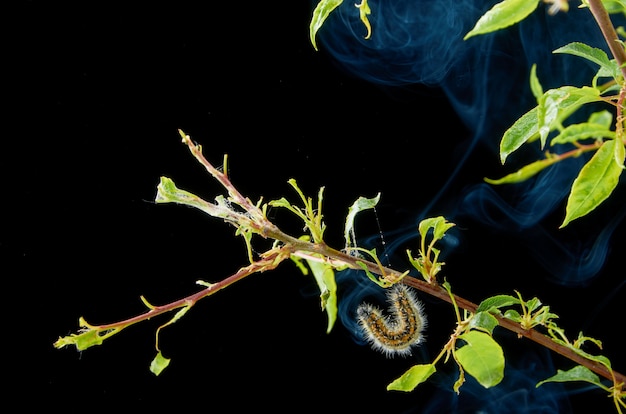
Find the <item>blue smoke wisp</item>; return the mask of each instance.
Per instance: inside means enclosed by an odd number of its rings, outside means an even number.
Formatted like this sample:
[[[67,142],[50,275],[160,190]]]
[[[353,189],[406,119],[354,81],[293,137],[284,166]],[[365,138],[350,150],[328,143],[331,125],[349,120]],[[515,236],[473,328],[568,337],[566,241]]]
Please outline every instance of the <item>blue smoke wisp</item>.
[[[597,68],[579,57],[553,54],[553,50],[571,42],[578,41],[607,50],[606,44],[596,23],[588,10],[571,7],[568,12],[549,15],[544,4],[521,23],[495,33],[473,37],[464,42],[463,37],[495,2],[442,0],[434,1],[380,0],[370,4],[373,31],[370,39],[364,39],[365,30],[353,5],[345,2],[332,14],[319,34],[324,49],[340,67],[358,77],[386,87],[399,87],[418,84],[434,87],[443,91],[469,132],[468,143],[446,183],[416,215],[416,222],[429,215],[439,215],[443,204],[452,211],[444,212],[452,222],[467,218],[520,238],[520,244],[536,247],[530,251],[537,256],[537,262],[552,274],[554,279],[564,284],[582,284],[588,282],[601,268],[608,253],[608,240],[623,215],[618,212],[615,217],[596,224],[597,232],[573,243],[563,243],[558,236],[552,235],[558,224],[550,223],[554,230],[546,231],[542,221],[563,207],[570,187],[585,158],[554,165],[536,178],[504,190],[496,190],[483,183],[469,183],[461,195],[447,193],[452,183],[456,182],[476,147],[486,148],[498,159],[499,142],[504,132],[517,119],[536,104],[528,86],[531,65],[537,64],[537,72],[544,90],[565,85],[589,85]],[[542,157],[539,148],[521,155],[515,154],[501,175]],[[544,237],[549,248],[542,250],[540,236]]]

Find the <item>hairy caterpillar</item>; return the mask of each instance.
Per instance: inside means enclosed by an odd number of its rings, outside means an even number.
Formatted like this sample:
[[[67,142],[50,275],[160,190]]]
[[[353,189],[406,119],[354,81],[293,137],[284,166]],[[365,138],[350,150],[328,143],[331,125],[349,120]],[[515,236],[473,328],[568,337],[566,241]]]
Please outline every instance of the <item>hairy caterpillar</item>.
[[[387,297],[390,304],[389,315],[385,316],[379,308],[367,303],[360,304],[357,309],[357,319],[364,335],[374,349],[384,353],[389,357],[396,355],[407,356],[411,354],[411,348],[420,344],[424,341],[423,330],[428,326],[421,302],[417,299],[413,290],[404,284],[397,284],[390,288]]]

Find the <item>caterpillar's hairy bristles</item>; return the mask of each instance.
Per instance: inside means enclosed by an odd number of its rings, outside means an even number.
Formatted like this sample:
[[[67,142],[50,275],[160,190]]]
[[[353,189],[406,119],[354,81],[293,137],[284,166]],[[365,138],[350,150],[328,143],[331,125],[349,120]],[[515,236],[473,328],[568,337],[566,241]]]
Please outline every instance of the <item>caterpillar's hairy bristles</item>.
[[[411,354],[411,348],[420,344],[425,340],[422,333],[426,327],[427,323],[421,302],[417,299],[413,290],[404,284],[398,284],[389,289],[387,297],[390,304],[389,315],[385,316],[380,309],[367,303],[363,303],[357,307],[357,318],[364,335],[374,349],[384,353],[389,357],[396,355],[407,356]]]

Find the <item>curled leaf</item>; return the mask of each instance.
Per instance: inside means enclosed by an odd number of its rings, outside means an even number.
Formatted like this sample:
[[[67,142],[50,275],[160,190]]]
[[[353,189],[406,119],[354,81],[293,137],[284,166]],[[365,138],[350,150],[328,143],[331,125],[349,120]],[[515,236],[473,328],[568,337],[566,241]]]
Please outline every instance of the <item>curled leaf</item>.
[[[375,208],[380,198],[381,193],[378,193],[376,197],[367,199],[369,198],[360,197],[355,201],[349,209],[347,214],[345,223],[344,236],[346,244],[346,249],[352,247],[356,247],[356,242],[354,232],[354,220],[357,214],[363,210]]]
[[[319,30],[332,11],[341,4],[344,0],[321,0],[317,5],[313,13],[312,19],[310,23],[309,28],[310,40],[315,50],[319,50],[316,43],[316,35]]]
[[[359,10],[360,18],[362,22],[366,28],[367,32],[366,31],[365,39],[370,39],[372,30],[371,25],[367,16],[371,13],[367,0],[362,0],[360,4],[355,5]]]
[[[160,351],[159,351],[155,357],[152,361],[150,365],[150,371],[157,376],[170,364],[171,360],[172,359],[166,358],[164,357]]]
[[[433,238],[432,242],[435,242],[443,238],[446,232],[451,228],[455,226],[455,224],[448,221],[442,216],[438,216],[436,217],[428,218],[421,221],[418,227],[419,232],[422,237],[426,237],[426,235],[431,228],[433,231]]]

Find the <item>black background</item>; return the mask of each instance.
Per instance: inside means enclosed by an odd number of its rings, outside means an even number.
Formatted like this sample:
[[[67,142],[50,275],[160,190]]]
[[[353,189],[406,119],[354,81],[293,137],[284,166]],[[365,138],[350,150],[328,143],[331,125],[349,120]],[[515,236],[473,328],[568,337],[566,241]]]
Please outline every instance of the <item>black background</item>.
[[[342,218],[356,197],[383,194],[376,214],[383,234],[411,226],[416,212],[442,187],[470,138],[440,92],[420,87],[397,94],[345,75],[323,51],[315,52],[308,40],[309,3],[285,2],[266,4],[154,4],[133,8],[121,3],[51,5],[46,2],[21,2],[8,43],[6,90],[11,90],[1,157],[4,171],[2,250],[6,291],[4,341],[13,367],[8,396],[19,395],[23,408],[34,403],[57,407],[111,405],[128,408],[198,408],[219,412],[275,410],[328,409],[365,412],[418,412],[434,398],[436,387],[428,384],[409,394],[386,392],[384,386],[415,362],[386,358],[356,343],[340,322],[329,335],[312,278],[301,275],[289,262],[273,272],[255,275],[197,304],[184,318],[161,333],[160,345],[173,364],[158,378],[149,372],[158,320],[145,322],[85,352],[51,347],[55,340],[76,330],[79,315],[95,324],[115,321],[144,311],[140,295],[159,305],[195,292],[195,280],[217,281],[247,263],[242,241],[226,225],[187,207],[153,204],[159,176],[169,176],[179,185],[210,200],[221,191],[179,142],[178,127],[188,132],[217,166],[228,153],[230,178],[241,192],[253,199],[295,198],[286,180],[293,177],[310,196],[324,185],[328,244],[342,245]],[[615,253],[591,285],[570,288],[551,284],[523,250],[466,221],[462,243],[448,259],[447,275],[458,294],[473,300],[518,289],[551,305],[573,337],[582,324],[589,335],[601,338],[617,369],[624,371],[623,343],[615,331],[623,328],[623,289],[608,297],[621,283],[617,254],[624,245],[623,224],[612,239]],[[427,353],[434,357],[454,325],[452,309],[427,298],[430,325]],[[489,176],[501,175],[494,153],[478,147],[451,192]],[[603,393],[572,394],[573,412],[586,401],[611,412]],[[449,134],[445,139],[430,134],[428,124],[444,116]],[[380,230],[373,215],[363,218],[359,236],[375,235]],[[297,236],[300,229],[281,211],[269,215]],[[555,365],[566,370],[570,362],[555,358]],[[544,354],[531,344],[527,352]]]

